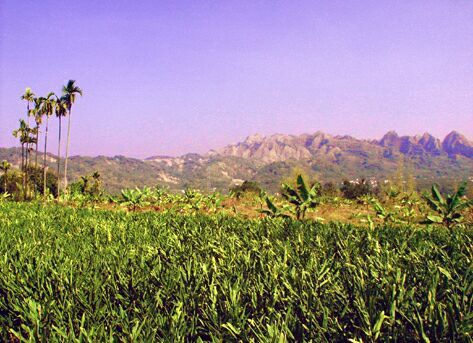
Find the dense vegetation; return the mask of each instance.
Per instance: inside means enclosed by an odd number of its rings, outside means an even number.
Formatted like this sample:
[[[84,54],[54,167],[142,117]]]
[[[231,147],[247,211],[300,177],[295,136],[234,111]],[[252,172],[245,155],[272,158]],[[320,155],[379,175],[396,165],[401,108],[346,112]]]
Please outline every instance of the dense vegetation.
[[[282,219],[243,220],[228,216],[182,215],[82,209],[35,203],[1,202],[0,207],[0,256],[0,320],[2,340],[18,338],[47,341],[52,339],[96,341],[117,338],[124,340],[166,339],[170,341],[194,340],[198,339],[276,341],[311,339],[319,341],[373,340],[422,341],[468,341],[473,328],[472,305],[473,270],[472,231],[460,228],[451,232],[441,227],[377,226],[372,229],[341,224],[326,225]]]
[[[264,182],[246,181],[231,188],[227,194],[199,191],[188,185],[178,193],[160,187],[125,188],[113,194],[106,191],[104,185],[108,180],[97,171],[87,174],[84,169],[74,183],[68,184],[68,169],[71,109],[80,90],[71,79],[63,88],[61,98],[52,93],[37,99],[29,88],[21,98],[26,101],[27,117],[13,133],[21,142],[21,161],[15,169],[11,159],[0,162],[0,341],[207,341],[350,341],[354,342],[389,341],[472,341],[473,252],[472,247],[473,200],[467,198],[467,182],[462,183],[449,194],[434,184],[429,192],[419,193],[412,173],[407,173],[401,162],[396,175],[380,184],[373,178],[320,183],[309,171],[295,167],[281,175],[274,169],[270,174],[281,186],[278,194],[269,194]],[[54,113],[59,121],[57,158],[47,158],[48,118]],[[61,183],[61,118],[67,116],[68,122],[64,178]],[[39,136],[44,137],[43,163],[37,161]],[[58,165],[55,174],[49,169],[54,161]],[[35,125],[30,127],[30,117],[34,117]]]

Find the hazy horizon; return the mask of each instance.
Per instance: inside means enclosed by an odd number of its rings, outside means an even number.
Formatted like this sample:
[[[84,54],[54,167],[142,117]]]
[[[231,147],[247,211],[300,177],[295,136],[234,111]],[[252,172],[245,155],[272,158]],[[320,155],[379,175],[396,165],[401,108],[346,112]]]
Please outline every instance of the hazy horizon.
[[[141,158],[156,155],[180,155],[193,152],[202,153],[244,140],[249,134],[299,134],[320,131],[335,135],[350,135],[357,138],[380,139],[387,131],[394,130],[400,135],[413,135],[428,132],[441,139],[453,129],[472,139],[473,132],[473,1],[415,1],[382,2],[376,1],[339,1],[303,2],[245,1],[233,3],[145,1],[141,2],[115,1],[69,3],[46,0],[41,2],[4,0],[0,4],[0,147],[19,146],[11,133],[25,116],[26,106],[19,98],[28,86],[39,96],[51,91],[59,92],[68,79],[75,79],[84,92],[77,100],[72,113],[71,155],[122,155]],[[49,153],[56,153],[57,122],[51,121]]]

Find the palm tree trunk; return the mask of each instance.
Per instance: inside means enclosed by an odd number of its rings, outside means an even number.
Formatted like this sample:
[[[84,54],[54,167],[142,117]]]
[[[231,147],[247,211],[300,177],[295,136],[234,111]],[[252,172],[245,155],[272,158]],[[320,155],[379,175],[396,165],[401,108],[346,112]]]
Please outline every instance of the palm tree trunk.
[[[46,169],[46,161],[47,147],[48,129],[48,117],[46,114],[46,119],[45,138],[44,146],[43,163],[43,196],[47,195],[46,194],[46,178],[47,174]]]
[[[71,106],[69,106],[68,126],[67,133],[66,153],[64,171],[64,188],[67,192],[67,187],[68,183],[67,176],[68,158],[69,152],[70,134],[71,116]]]
[[[36,147],[35,156],[35,166],[37,169],[38,165],[38,151],[39,135],[39,126],[37,126],[36,139],[36,144],[35,142]]]
[[[24,143],[21,143],[21,170],[23,174],[22,177],[22,188],[24,191],[25,184],[25,180],[24,176],[25,170],[25,161],[24,163],[25,158],[24,147]]]
[[[30,125],[30,113],[29,100],[27,103],[27,122],[29,128]]]
[[[23,173],[24,171],[25,168],[24,167],[24,143],[21,143],[21,169]]]
[[[59,199],[60,191],[60,157],[61,139],[61,116],[59,116],[59,137],[58,141],[59,141],[58,147],[57,166],[57,179],[58,184],[57,185],[58,197]]]
[[[24,200],[28,199],[27,198],[28,177],[28,163],[29,147],[29,143],[26,143],[25,157],[25,161],[24,180],[24,187],[23,192],[24,190]]]

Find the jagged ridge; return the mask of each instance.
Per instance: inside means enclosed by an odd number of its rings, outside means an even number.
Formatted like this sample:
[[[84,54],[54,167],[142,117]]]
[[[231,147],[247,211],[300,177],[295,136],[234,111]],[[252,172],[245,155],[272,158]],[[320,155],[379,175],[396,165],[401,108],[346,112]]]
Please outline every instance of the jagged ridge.
[[[414,136],[400,136],[393,130],[384,135],[380,141],[357,139],[350,136],[333,136],[319,131],[314,134],[292,135],[277,134],[266,137],[257,134],[250,136],[243,142],[220,149],[216,153],[225,156],[233,156],[254,159],[267,163],[290,160],[290,159],[299,160],[309,159],[323,155],[335,162],[341,155],[356,152],[364,152],[368,154],[372,152],[383,153],[383,157],[388,157],[394,153],[399,152],[406,155],[419,155],[428,154],[434,156],[445,154],[452,156],[461,155],[468,158],[473,158],[473,144],[464,136],[455,131],[448,134],[442,142],[437,138],[428,133]]]

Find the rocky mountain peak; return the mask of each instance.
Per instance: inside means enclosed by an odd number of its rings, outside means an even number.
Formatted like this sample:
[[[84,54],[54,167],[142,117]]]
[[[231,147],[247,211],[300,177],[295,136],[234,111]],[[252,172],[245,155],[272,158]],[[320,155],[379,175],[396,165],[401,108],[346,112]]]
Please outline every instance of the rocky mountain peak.
[[[423,147],[425,151],[436,154],[439,154],[441,151],[441,144],[440,140],[430,134],[426,132],[418,139],[418,144],[419,144]]]
[[[450,155],[455,155],[459,154],[473,159],[473,144],[463,135],[456,131],[452,131],[445,137],[442,143],[442,147],[444,151]]]
[[[400,138],[396,131],[390,131],[386,133],[379,142],[381,146],[387,147],[392,146],[399,146],[400,144]]]
[[[245,139],[244,143],[249,145],[254,144],[261,143],[261,142],[264,138],[263,136],[258,133],[256,133],[249,136]]]

